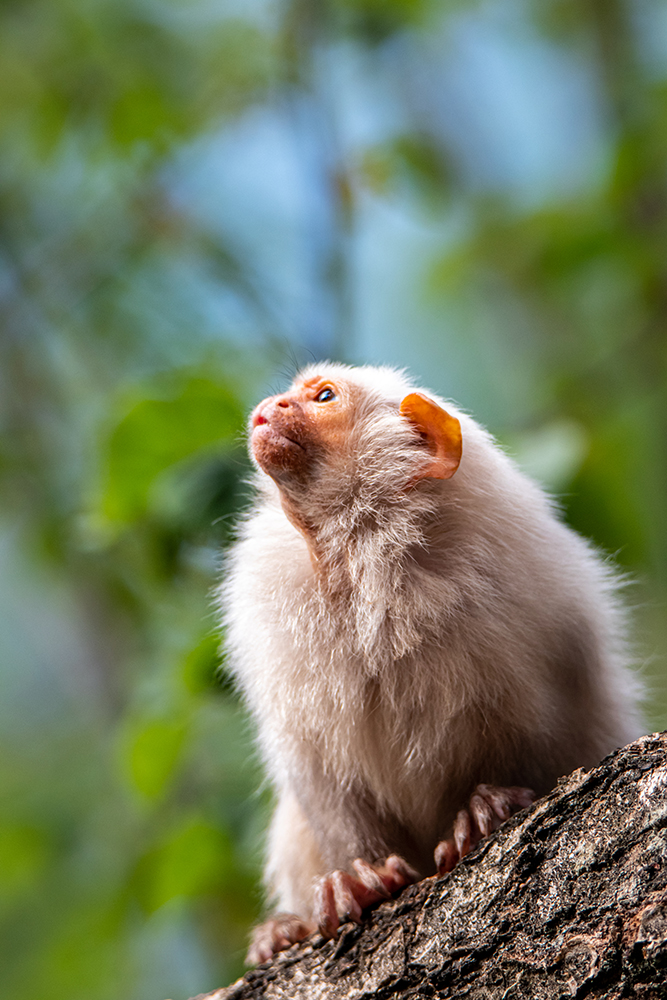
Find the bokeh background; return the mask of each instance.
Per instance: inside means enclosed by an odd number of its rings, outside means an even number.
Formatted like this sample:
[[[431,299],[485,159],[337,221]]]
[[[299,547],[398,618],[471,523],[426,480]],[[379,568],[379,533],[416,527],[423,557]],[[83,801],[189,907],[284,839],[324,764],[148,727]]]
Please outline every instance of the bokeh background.
[[[2,0],[0,20],[0,993],[5,1000],[178,1000],[231,981],[242,969],[246,930],[260,911],[261,838],[268,806],[247,721],[220,664],[212,594],[236,513],[247,500],[244,413],[312,357],[407,366],[428,386],[473,412],[562,503],[566,517],[631,573],[638,661],[647,684],[650,728],[667,726],[667,334],[667,3],[655,0]]]

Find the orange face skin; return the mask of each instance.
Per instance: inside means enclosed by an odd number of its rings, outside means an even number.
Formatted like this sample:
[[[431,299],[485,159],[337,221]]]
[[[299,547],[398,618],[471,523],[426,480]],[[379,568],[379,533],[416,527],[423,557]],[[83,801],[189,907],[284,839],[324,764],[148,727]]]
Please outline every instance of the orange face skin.
[[[264,399],[254,410],[250,420],[252,453],[260,468],[280,484],[307,480],[314,467],[327,455],[342,449],[352,426],[353,392],[349,385],[338,379],[334,382],[320,377],[315,377],[297,383],[285,393]]]
[[[345,460],[357,407],[359,388],[344,379],[317,377],[297,381],[287,392],[262,400],[250,417],[250,447],[258,466],[278,484],[283,509],[287,517],[306,539],[313,567],[319,570],[321,555],[318,548],[316,529],[302,509],[301,491],[308,488],[314,472],[333,457]],[[421,434],[434,457],[405,486],[406,492],[424,478],[448,479],[456,472],[461,456],[461,431],[459,421],[422,393],[410,393],[402,402],[400,412]]]

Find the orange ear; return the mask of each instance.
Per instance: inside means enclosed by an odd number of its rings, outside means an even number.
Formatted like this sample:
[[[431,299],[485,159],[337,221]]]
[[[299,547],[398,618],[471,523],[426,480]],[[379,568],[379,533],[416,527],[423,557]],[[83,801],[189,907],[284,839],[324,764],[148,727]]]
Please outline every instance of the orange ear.
[[[462,454],[462,436],[460,422],[423,393],[416,392],[408,394],[401,402],[400,413],[412,422],[415,426],[428,440],[435,452],[432,461],[415,477],[415,481],[425,478],[450,479],[459,467]]]

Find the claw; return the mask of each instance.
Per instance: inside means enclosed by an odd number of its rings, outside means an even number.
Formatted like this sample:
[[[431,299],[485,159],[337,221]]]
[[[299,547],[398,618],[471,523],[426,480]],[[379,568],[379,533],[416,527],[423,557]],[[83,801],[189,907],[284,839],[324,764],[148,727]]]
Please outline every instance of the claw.
[[[254,929],[246,959],[247,963],[253,965],[268,961],[279,951],[286,949],[305,938],[314,928],[303,921],[295,915],[287,913],[279,913]]]
[[[319,880],[315,888],[315,917],[320,931],[325,938],[336,937],[339,925],[347,920],[361,921],[363,910],[376,903],[387,899],[406,885],[418,880],[419,874],[398,855],[390,855],[382,864],[372,865],[360,858],[354,860],[352,864],[358,878],[343,870],[335,871]]]
[[[467,810],[463,809],[458,812],[454,825],[453,833],[454,841],[459,857],[462,858],[469,853],[471,845],[471,835],[472,825],[470,816]]]
[[[391,894],[381,876],[379,871],[362,858],[357,858],[351,863],[359,878],[363,886],[376,893],[380,898],[389,899]]]
[[[511,815],[510,800],[506,789],[497,789],[492,786],[481,784],[476,787],[476,794],[484,798],[493,810],[498,818],[502,821],[506,820]]]
[[[435,862],[439,874],[442,875],[452,871],[459,859],[459,853],[453,838],[449,838],[440,842],[437,846],[435,852]]]
[[[354,892],[354,879],[346,872],[338,870],[331,875],[331,880],[337,916],[342,923],[349,919],[359,924],[362,914],[362,907]]]
[[[472,847],[496,829],[517,810],[531,805],[535,798],[532,790],[516,786],[499,787],[479,783],[470,799],[468,808],[459,811],[454,822],[452,836],[436,845],[435,862],[439,873],[444,874],[452,870],[458,861],[469,853]]]
[[[331,876],[326,876],[318,880],[314,893],[314,901],[315,919],[319,930],[323,937],[328,939],[336,936],[339,924],[333,885]]]
[[[495,829],[494,818],[494,813],[488,801],[479,794],[473,794],[470,800],[469,809],[472,817],[482,837],[488,836]]]
[[[392,894],[398,890],[419,881],[420,877],[419,873],[401,857],[398,855],[390,855],[380,870],[386,886]]]

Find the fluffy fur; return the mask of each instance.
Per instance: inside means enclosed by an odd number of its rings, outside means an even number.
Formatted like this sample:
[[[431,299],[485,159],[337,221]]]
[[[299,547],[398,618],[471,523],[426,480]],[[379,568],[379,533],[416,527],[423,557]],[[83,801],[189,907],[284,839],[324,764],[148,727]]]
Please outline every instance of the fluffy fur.
[[[319,468],[313,487],[292,497],[315,533],[320,565],[315,570],[304,537],[285,516],[277,486],[264,472],[257,475],[257,499],[230,554],[222,595],[227,646],[236,678],[257,721],[261,751],[278,800],[269,840],[267,883],[280,908],[312,919],[312,879],[334,868],[347,869],[357,855],[373,860],[396,851],[425,875],[434,871],[433,849],[451,830],[453,819],[478,782],[531,787],[540,795],[576,766],[588,766],[641,733],[636,683],[630,673],[615,574],[589,545],[560,521],[550,500],[513,463],[473,419],[428,393],[462,423],[463,457],[456,475],[446,481],[426,479],[406,491],[406,485],[424,461],[424,443],[399,410],[400,400],[415,388],[403,374],[384,368],[352,368],[330,364],[313,366],[301,375],[343,380],[354,388],[354,424],[344,448]]]

